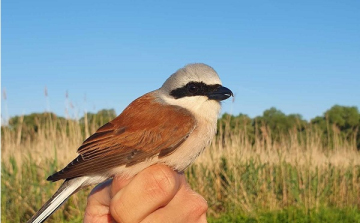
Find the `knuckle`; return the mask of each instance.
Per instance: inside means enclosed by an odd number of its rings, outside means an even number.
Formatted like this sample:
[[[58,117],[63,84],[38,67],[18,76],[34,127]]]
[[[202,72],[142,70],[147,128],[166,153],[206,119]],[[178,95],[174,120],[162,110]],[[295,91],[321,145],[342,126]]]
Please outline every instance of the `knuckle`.
[[[195,194],[194,196],[193,194],[191,205],[191,213],[190,213],[193,217],[198,218],[206,213],[208,209],[208,204],[206,200],[201,196],[199,194]]]
[[[147,191],[149,195],[156,197],[166,197],[170,196],[175,192],[176,188],[176,183],[177,185],[175,174],[170,168],[158,167],[154,167],[156,168],[151,171],[151,177],[148,178],[149,182],[147,183],[148,187]]]

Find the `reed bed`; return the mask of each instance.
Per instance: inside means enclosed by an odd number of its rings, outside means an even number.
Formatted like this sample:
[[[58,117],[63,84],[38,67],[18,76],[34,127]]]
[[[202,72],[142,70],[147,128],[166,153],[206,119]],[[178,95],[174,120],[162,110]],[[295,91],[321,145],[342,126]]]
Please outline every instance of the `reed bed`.
[[[192,188],[203,196],[209,203],[208,217],[210,222],[330,222],[340,216],[343,222],[360,222],[360,154],[353,142],[346,141],[338,135],[334,135],[331,149],[323,145],[321,133],[312,128],[307,129],[300,135],[295,131],[282,135],[278,141],[271,141],[271,130],[257,131],[254,138],[250,139],[243,125],[235,126],[235,131],[225,119],[212,143],[190,168],[185,173]],[[99,127],[94,123],[81,124],[72,120],[61,122],[55,118],[49,118],[44,124],[40,125],[34,134],[26,136],[23,132],[24,124],[16,129],[2,128],[1,150],[2,154],[1,222],[25,222],[55,191],[61,182],[51,183],[46,181],[47,176],[63,167],[76,156],[76,149],[87,136]],[[90,188],[73,196],[50,218],[48,222],[81,222],[87,198]],[[332,213],[341,213],[333,217]]]

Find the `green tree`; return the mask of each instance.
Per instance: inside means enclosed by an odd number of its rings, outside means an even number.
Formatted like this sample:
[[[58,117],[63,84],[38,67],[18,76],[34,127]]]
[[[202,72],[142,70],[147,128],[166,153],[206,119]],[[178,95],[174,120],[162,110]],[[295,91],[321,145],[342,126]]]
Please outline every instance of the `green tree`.
[[[249,116],[244,114],[240,114],[236,116],[231,115],[227,113],[224,113],[220,119],[218,121],[218,135],[226,132],[228,133],[236,131],[239,132],[244,132],[248,138],[251,142],[254,140],[254,130],[253,121]],[[226,135],[222,135],[223,139]]]
[[[16,131],[21,133],[21,139],[24,139],[29,137],[32,139],[34,135],[38,132],[40,127],[47,128],[53,127],[56,128],[60,128],[60,124],[62,123],[66,123],[65,119],[61,117],[59,117],[55,114],[50,112],[46,112],[42,113],[33,113],[29,115],[19,116],[15,116],[11,118],[9,120],[7,128],[12,131]]]
[[[261,132],[270,131],[266,133],[271,135],[272,140],[279,140],[283,136],[289,134],[289,132],[302,132],[307,127],[307,122],[303,119],[301,115],[297,114],[292,114],[286,115],[281,111],[273,107],[263,112],[263,116],[259,116],[255,118],[254,125],[258,127]]]
[[[114,109],[103,109],[95,113],[91,113],[89,112],[84,115],[84,117],[80,118],[79,122],[81,123],[79,124],[85,124],[86,119],[87,119],[87,122],[91,124],[99,127],[104,124],[110,121],[116,117],[116,113]],[[86,118],[85,117],[86,115]]]
[[[311,124],[315,127],[321,130],[324,134],[325,139],[324,142],[331,143],[334,136],[334,134],[338,134],[344,138],[348,140],[356,140],[357,148],[360,149],[360,136],[359,132],[360,124],[360,114],[358,108],[354,106],[344,106],[336,105],[331,108],[325,112],[323,116],[319,116],[311,120]],[[336,132],[333,131],[336,130]]]

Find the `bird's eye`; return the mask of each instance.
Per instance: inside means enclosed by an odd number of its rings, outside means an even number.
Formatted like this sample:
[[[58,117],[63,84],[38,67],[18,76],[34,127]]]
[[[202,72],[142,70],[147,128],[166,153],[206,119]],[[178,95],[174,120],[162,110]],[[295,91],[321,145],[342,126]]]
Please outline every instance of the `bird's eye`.
[[[197,93],[199,89],[197,85],[191,83],[187,85],[187,88],[189,92],[193,94]]]

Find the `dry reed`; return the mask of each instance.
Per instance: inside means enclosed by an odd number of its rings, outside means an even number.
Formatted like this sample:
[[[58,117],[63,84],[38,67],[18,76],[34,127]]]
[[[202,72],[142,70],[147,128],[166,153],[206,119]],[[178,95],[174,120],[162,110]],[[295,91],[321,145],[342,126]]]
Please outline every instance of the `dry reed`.
[[[343,139],[339,136],[333,137],[336,149],[329,150],[322,143],[322,134],[310,128],[305,131],[306,140],[293,131],[283,135],[279,141],[271,141],[271,130],[263,129],[261,135],[257,132],[254,140],[250,140],[244,128],[237,126],[235,132],[229,128],[229,123],[225,123],[224,128],[220,128],[218,135],[212,143],[191,167],[186,172],[187,178],[193,189],[197,191],[207,199],[209,204],[209,216],[217,217],[224,213],[231,213],[235,215],[239,213],[255,216],[262,211],[280,210],[289,207],[298,207],[307,210],[318,209],[325,206],[341,208],[348,207],[355,207],[360,208],[360,155],[353,143]],[[31,215],[55,191],[58,185],[45,181],[47,175],[56,170],[61,168],[76,156],[76,149],[84,139],[87,134],[94,132],[97,127],[94,123],[87,123],[83,125],[71,120],[60,122],[55,118],[49,118],[45,124],[39,126],[38,130],[32,137],[23,135],[22,130],[24,126],[14,129],[3,128],[1,145],[2,159],[2,222],[16,222],[23,221]],[[80,222],[86,200],[86,191],[74,197],[49,220],[55,222],[69,221]]]

